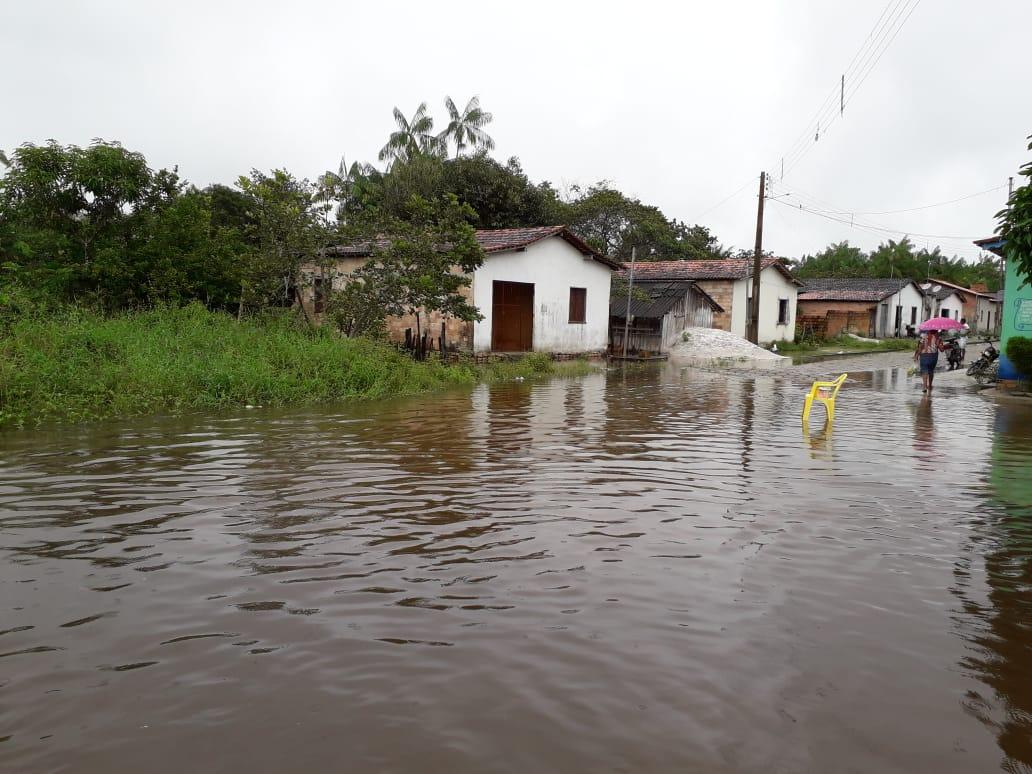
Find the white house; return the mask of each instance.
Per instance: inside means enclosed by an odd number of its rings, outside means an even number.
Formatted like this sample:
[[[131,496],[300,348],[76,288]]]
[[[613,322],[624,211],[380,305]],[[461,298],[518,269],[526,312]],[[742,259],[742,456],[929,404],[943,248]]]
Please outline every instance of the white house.
[[[996,331],[1000,320],[1001,302],[996,293],[990,293],[984,283],[973,284],[969,287],[965,287],[940,279],[932,278],[926,283],[930,286],[938,285],[945,289],[951,289],[964,301],[960,316],[967,321],[972,330],[982,333],[992,333]],[[956,308],[955,301],[951,299],[946,303],[946,307],[952,311]]]
[[[928,317],[944,317],[958,321],[965,316],[964,306],[967,301],[966,296],[954,286],[934,281],[922,283],[921,288],[927,298]]]
[[[844,331],[877,338],[906,336],[909,328],[914,329],[928,317],[925,297],[919,287],[909,278],[809,278],[804,280],[798,297],[799,313],[805,325],[810,325],[815,318],[823,318],[825,335],[832,337]]]
[[[713,327],[731,332],[744,338],[747,331],[747,318],[751,308],[753,259],[637,262],[634,269],[636,281],[691,280],[723,310],[713,314]],[[795,334],[796,305],[799,283],[780,259],[769,257],[762,260],[760,278],[760,301],[758,339],[761,343],[793,339]],[[623,277],[628,273],[629,264],[624,263]]]
[[[540,351],[561,354],[604,352],[608,344],[610,289],[612,274],[620,266],[598,253],[565,226],[480,230],[475,236],[488,257],[473,273],[470,286],[464,290],[484,319],[469,323],[432,314],[421,319],[420,325],[435,340],[444,327],[446,346],[478,352],[511,352]],[[347,275],[365,263],[379,245],[366,243],[330,248],[327,253],[335,267],[329,280],[335,288],[348,281]],[[323,280],[320,268],[311,263],[303,270],[313,279],[306,292],[306,302],[311,303],[313,313],[320,314]],[[387,320],[390,338],[404,341],[407,331],[415,333],[416,321],[411,315]]]

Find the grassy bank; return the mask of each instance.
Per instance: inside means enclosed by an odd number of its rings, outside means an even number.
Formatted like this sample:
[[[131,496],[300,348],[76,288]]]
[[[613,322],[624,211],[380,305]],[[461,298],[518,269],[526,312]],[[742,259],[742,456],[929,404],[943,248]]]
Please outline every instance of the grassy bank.
[[[778,342],[778,349],[780,354],[811,353],[835,353],[839,352],[856,353],[913,350],[916,345],[915,339],[899,338],[889,338],[881,340],[860,340],[849,336],[843,335],[831,339],[815,340],[807,339],[802,341],[786,342]]]
[[[531,357],[520,363],[502,363],[482,368],[464,363],[445,365],[435,361],[417,363],[388,345],[305,330],[291,317],[244,322],[198,306],[107,316],[75,308],[37,315],[23,315],[3,321],[0,331],[0,427],[32,425],[45,421],[83,421],[108,417],[221,409],[251,405],[271,406],[300,405],[421,393],[474,383],[482,379],[494,381],[575,372],[580,365],[554,364],[546,357]]]

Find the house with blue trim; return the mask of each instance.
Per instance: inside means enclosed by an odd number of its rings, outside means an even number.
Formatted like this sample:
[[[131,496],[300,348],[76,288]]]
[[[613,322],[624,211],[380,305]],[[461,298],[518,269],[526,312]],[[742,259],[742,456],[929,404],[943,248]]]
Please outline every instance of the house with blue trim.
[[[1032,285],[1020,273],[1014,262],[1006,262],[1006,267],[1001,310],[1001,329],[1000,362],[998,379],[1001,383],[1012,382],[1032,377],[1032,374],[1020,374],[1006,355],[1007,343],[1011,337],[1019,336],[1032,337]],[[1005,240],[998,236],[974,241],[974,245],[993,253],[1003,259]]]

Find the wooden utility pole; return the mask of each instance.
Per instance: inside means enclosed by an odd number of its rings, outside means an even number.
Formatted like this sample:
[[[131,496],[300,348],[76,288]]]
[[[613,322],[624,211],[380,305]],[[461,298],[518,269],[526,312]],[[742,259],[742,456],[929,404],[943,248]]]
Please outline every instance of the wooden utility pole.
[[[634,270],[636,255],[636,247],[632,247],[631,261],[628,280],[627,297],[624,331],[623,342],[623,352],[622,356],[625,360],[627,356],[631,299],[633,291]]]
[[[765,172],[761,172],[759,187],[757,221],[752,280],[752,296],[750,308],[751,319],[747,332],[747,337],[753,344],[758,344],[760,297],[760,278],[762,263],[762,248],[763,216],[765,197]]]
[[[1000,293],[1004,291],[1006,279],[1006,265],[1001,249],[1001,254],[999,262],[1000,267],[999,286]],[[1008,177],[1008,192],[1007,209],[1010,210],[1010,201],[1013,194],[1013,176]],[[997,311],[997,320],[1003,319],[1000,313],[1000,308]]]

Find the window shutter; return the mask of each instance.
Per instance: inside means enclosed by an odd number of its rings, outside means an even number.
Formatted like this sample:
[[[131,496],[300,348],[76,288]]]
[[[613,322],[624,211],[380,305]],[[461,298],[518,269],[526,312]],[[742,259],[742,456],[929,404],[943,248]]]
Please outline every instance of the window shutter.
[[[586,288],[570,288],[569,305],[569,323],[586,323]]]

